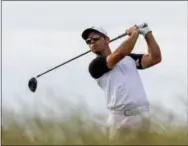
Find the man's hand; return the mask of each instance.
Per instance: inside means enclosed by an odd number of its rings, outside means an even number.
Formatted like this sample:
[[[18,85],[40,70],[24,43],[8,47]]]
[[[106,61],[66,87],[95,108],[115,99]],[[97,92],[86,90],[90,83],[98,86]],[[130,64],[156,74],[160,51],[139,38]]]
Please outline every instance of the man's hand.
[[[148,26],[148,24],[146,24],[146,27],[139,27],[138,26],[139,34],[141,34],[145,37],[149,32],[152,32]]]
[[[133,34],[131,33],[138,32],[139,32],[139,28],[135,25],[131,27],[126,30],[126,34],[130,36]]]

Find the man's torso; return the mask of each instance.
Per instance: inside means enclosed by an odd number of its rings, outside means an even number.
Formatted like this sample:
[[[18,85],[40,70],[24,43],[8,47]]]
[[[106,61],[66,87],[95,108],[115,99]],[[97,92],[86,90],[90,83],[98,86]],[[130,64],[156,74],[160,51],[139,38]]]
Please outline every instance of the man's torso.
[[[105,93],[107,108],[111,110],[118,110],[129,109],[127,110],[134,108],[138,106],[148,105],[148,101],[146,95],[141,79],[138,72],[135,60],[130,56],[127,56],[119,62],[114,68],[106,73],[102,76],[100,78],[96,79],[98,84]]]

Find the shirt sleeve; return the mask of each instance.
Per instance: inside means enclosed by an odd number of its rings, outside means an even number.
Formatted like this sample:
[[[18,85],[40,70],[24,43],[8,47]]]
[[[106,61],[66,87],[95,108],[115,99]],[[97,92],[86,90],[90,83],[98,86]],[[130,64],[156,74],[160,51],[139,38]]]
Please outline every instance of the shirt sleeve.
[[[128,55],[135,61],[137,69],[143,69],[142,64],[141,66],[141,61],[144,54],[138,54],[132,53]]]
[[[97,57],[90,62],[89,67],[89,72],[92,77],[96,79],[99,78],[104,74],[111,70],[111,69],[108,68],[106,60],[107,57],[105,56],[100,56],[98,57]]]

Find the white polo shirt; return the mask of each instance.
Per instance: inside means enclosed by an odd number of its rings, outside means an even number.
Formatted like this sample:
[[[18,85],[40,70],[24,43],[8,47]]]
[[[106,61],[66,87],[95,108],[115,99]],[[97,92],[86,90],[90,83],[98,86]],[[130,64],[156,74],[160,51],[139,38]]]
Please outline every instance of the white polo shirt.
[[[137,107],[146,105],[147,106],[149,105],[147,97],[140,77],[138,71],[139,67],[141,70],[140,62],[142,55],[140,54],[130,54],[130,56],[127,56],[123,58],[120,62],[115,65],[113,69],[109,70],[110,69],[102,69],[106,67],[105,65],[106,61],[104,64],[105,58],[103,62],[103,63],[92,63],[96,65],[94,65],[90,64],[90,68],[89,69],[90,73],[96,80],[100,88],[104,91],[106,100],[106,105],[109,110],[124,110],[122,109],[129,110]],[[99,70],[101,71],[97,77],[95,76],[96,77],[93,76],[93,72]],[[103,64],[102,66],[100,65]]]

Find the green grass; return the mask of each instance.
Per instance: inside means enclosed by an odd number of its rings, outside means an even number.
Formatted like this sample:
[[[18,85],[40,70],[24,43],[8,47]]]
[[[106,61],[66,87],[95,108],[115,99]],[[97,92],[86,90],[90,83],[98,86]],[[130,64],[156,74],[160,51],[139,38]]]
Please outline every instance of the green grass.
[[[87,108],[83,108],[83,104],[81,109],[81,106],[74,107],[74,109],[70,109],[69,114],[57,120],[57,117],[53,116],[53,112],[48,110],[47,114],[52,119],[44,118],[36,114],[31,116],[27,112],[20,114],[10,111],[6,109],[3,109],[3,114],[2,138],[2,145],[28,145],[30,144],[35,145],[64,145],[68,144],[75,145],[81,144],[82,145],[92,145],[90,144],[100,145],[109,144],[108,135],[108,129],[97,122],[96,123],[96,118],[99,122],[101,120],[105,120],[106,115],[91,115],[88,111],[87,113]],[[186,125],[182,126],[173,124],[169,125],[169,122],[157,122],[153,118],[152,128],[152,132],[148,133],[136,133],[134,138],[126,142],[125,144],[140,144],[138,145],[147,144],[153,144],[184,145],[188,144],[187,135],[187,129]],[[163,112],[163,115],[168,116],[167,113]],[[83,109],[85,110],[78,110]]]

